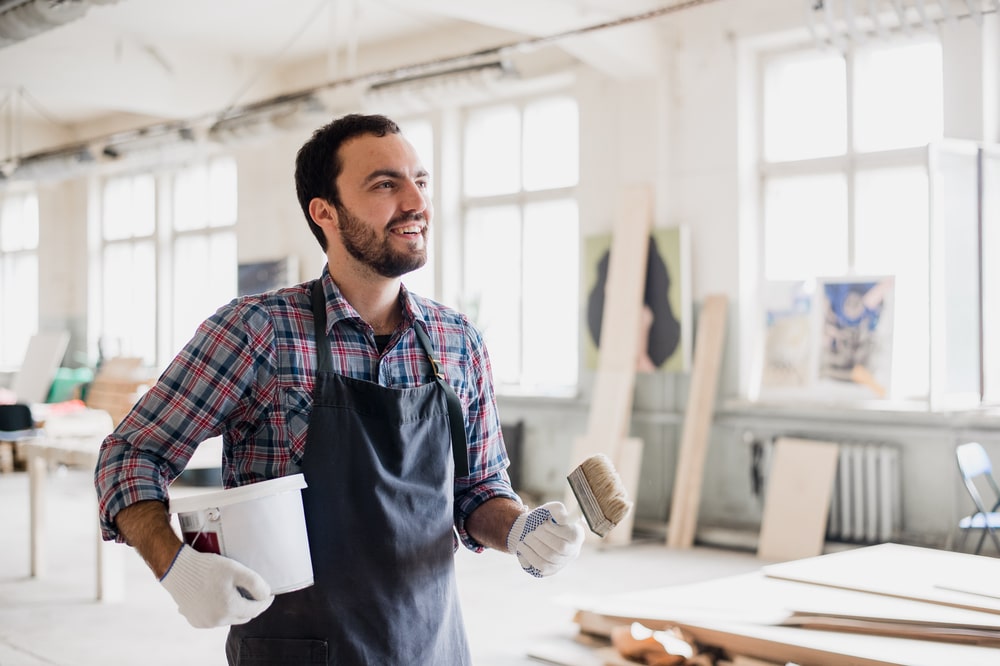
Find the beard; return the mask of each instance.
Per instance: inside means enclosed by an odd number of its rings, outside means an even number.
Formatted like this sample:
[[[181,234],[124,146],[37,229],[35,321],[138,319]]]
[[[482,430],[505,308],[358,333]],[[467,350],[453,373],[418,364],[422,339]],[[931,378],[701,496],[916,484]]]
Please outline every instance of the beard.
[[[345,248],[353,257],[378,274],[387,278],[397,278],[424,266],[427,260],[426,239],[427,229],[419,235],[424,241],[420,247],[401,251],[393,247],[388,228],[394,225],[405,222],[422,222],[426,219],[422,213],[411,213],[394,218],[386,225],[386,229],[380,234],[341,205],[337,204],[340,237]]]

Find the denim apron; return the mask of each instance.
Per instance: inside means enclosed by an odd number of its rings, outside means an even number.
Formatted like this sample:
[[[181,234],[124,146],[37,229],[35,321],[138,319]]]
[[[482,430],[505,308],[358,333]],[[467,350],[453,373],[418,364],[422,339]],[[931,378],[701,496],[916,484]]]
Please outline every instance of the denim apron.
[[[320,664],[393,666],[435,664],[458,666],[471,664],[454,576],[453,486],[454,474],[469,474],[463,421],[457,397],[440,375],[426,334],[418,321],[413,327],[430,361],[435,381],[413,388],[395,389],[333,373],[330,341],[326,334],[326,303],[321,280],[313,285],[313,310],[317,342],[318,367],[302,467],[308,487],[302,493],[314,575],[313,587],[278,595],[267,611],[245,624],[231,626],[226,645],[227,660],[233,666]]]

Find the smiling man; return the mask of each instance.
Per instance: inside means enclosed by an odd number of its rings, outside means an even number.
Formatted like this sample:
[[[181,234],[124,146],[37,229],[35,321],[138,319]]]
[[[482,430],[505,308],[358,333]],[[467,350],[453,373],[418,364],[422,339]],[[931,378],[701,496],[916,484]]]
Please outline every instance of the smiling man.
[[[456,591],[453,558],[459,543],[476,552],[492,547],[515,555],[524,571],[538,577],[555,573],[578,555],[584,530],[557,501],[529,510],[511,489],[488,357],[481,335],[463,314],[407,291],[400,278],[425,263],[433,216],[428,173],[396,124],[385,117],[350,114],[318,129],[297,154],[295,179],[299,205],[329,261],[318,279],[268,293],[236,299],[210,317],[103,445],[95,473],[104,537],[130,543],[146,561],[192,626],[231,626],[226,648],[229,664],[471,664]],[[223,479],[227,488],[302,472],[307,483],[303,498],[315,583],[312,587],[274,596],[261,576],[235,561],[183,545],[169,524],[166,490],[202,440],[221,434],[224,442]]]

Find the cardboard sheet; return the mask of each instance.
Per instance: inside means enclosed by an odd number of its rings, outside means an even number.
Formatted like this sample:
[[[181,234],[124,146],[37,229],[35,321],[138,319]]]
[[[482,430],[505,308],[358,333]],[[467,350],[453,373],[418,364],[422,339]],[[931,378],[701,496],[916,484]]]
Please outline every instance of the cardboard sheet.
[[[67,331],[37,332],[30,340],[21,366],[14,380],[12,389],[18,402],[28,404],[45,402],[57,370],[68,345],[70,335]]]
[[[769,577],[811,584],[873,593],[888,596],[993,613],[1000,613],[1000,598],[957,590],[990,589],[997,591],[1000,586],[1000,559],[989,557],[889,543],[765,566],[762,571]]]
[[[823,551],[827,520],[839,453],[839,444],[792,438],[780,438],[775,442],[773,459],[768,479],[757,555],[762,559],[772,561],[786,561],[821,555]]]

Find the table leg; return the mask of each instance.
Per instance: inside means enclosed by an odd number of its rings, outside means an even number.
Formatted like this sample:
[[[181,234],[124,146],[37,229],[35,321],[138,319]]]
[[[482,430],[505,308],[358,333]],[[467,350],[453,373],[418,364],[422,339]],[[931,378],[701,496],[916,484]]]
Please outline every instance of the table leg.
[[[123,548],[119,543],[104,541],[98,526],[97,535],[97,600],[104,602],[119,602],[124,600],[125,579],[124,572]]]
[[[14,469],[14,442],[4,441],[0,443],[0,473],[11,473]]]
[[[44,457],[36,455],[28,455],[30,517],[30,576],[35,577],[42,577],[45,572],[44,560],[45,508],[45,488],[47,472],[47,462]]]

